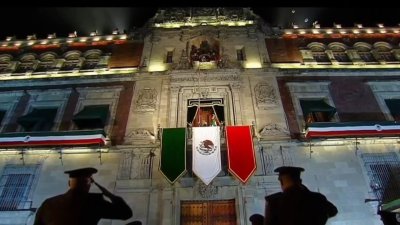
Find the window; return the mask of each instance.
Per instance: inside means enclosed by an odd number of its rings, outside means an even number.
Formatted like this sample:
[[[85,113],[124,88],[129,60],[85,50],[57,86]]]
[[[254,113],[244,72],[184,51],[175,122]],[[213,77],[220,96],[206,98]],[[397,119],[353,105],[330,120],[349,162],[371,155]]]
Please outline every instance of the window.
[[[54,68],[54,62],[40,62],[35,70],[35,72],[45,72]]]
[[[84,70],[88,70],[95,69],[99,61],[97,60],[85,60],[81,68],[79,69]]]
[[[67,62],[66,60],[60,70],[65,71],[70,71],[75,69],[79,67],[76,66],[78,66],[79,60],[68,60]]]
[[[242,49],[238,49],[236,50],[237,54],[237,60],[239,61],[243,61],[247,60],[245,58],[245,53],[244,48],[240,48]]]
[[[361,155],[370,181],[370,186],[377,198],[384,203],[400,198],[400,188],[399,182],[400,162],[396,153],[394,152],[390,152],[388,153],[366,153]]]
[[[103,129],[106,124],[109,113],[109,106],[107,105],[92,105],[90,106],[86,106],[78,113],[74,116],[73,120],[74,122],[80,130],[87,129]]]
[[[0,62],[0,73],[6,73],[10,72],[9,67],[9,63],[4,63]]]
[[[388,108],[389,109],[392,116],[395,121],[400,121],[400,99],[385,99],[385,102]]]
[[[24,131],[50,131],[52,128],[54,124],[54,120],[57,113],[57,108],[34,108],[31,112],[23,116],[18,118],[17,122],[24,128]]]
[[[380,58],[380,59],[385,61],[386,62],[391,63],[389,62],[393,63],[397,63],[397,61],[393,54],[390,52],[380,52],[378,53]]]
[[[367,63],[371,63],[376,62],[376,60],[374,56],[373,57],[372,53],[368,52],[358,52],[359,55],[362,60]]]
[[[331,62],[329,58],[325,52],[312,52],[312,54],[315,60],[318,64],[331,64]]]
[[[28,62],[26,63],[21,63],[18,67],[14,72],[15,73],[23,73],[33,71],[33,64],[32,62]]]
[[[173,63],[173,51],[167,51],[166,62],[167,63]]]
[[[330,122],[332,118],[336,112],[335,108],[327,104],[323,99],[315,100],[306,100],[302,99],[304,100],[300,100],[300,105],[302,109],[303,113],[303,116],[306,123],[321,122]]]
[[[37,182],[38,175],[40,167],[39,165],[6,165],[3,171],[3,173],[0,179],[0,211],[10,211],[19,210],[30,209],[32,201],[30,200],[33,190],[33,188]]]
[[[334,57],[339,63],[343,62],[343,63],[347,62],[351,62],[351,61],[348,56],[345,52],[333,52]]]

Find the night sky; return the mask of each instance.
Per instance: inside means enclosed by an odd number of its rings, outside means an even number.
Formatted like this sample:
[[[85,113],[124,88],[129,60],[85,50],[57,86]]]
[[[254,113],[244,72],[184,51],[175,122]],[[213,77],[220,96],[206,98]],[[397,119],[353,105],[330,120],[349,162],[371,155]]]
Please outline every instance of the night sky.
[[[18,39],[25,39],[27,35],[36,34],[38,38],[44,38],[51,33],[57,33],[57,37],[66,37],[70,32],[77,31],[79,35],[86,36],[92,31],[96,30],[101,34],[109,34],[115,28],[122,30],[130,30],[134,27],[139,27],[143,26],[145,22],[155,14],[157,8],[144,7],[138,8],[110,7],[49,7],[39,8],[3,7],[0,16],[2,23],[0,31],[0,39],[4,40],[6,36],[11,36],[15,35]],[[335,8],[279,7],[265,8],[267,7],[254,7],[254,12],[261,16],[266,22],[274,26],[288,27],[293,23],[303,27],[311,27],[316,20],[323,27],[332,27],[334,23],[340,23],[344,27],[349,26],[353,26],[355,22],[361,23],[365,26],[376,26],[376,23],[383,23],[387,26],[399,26],[400,20],[399,12],[400,8],[356,8]]]

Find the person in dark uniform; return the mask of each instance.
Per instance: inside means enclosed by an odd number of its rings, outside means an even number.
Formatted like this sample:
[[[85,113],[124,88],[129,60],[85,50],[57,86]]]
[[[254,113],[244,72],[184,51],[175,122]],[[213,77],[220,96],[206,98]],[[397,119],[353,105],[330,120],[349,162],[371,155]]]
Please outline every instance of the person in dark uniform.
[[[276,169],[274,171],[279,173],[278,179],[281,184],[282,192],[276,193],[265,197],[266,201],[264,225],[323,225],[327,223],[328,218],[335,216],[338,212],[337,208],[330,202],[329,202],[325,196],[319,193],[310,191],[307,187],[302,184],[302,180],[300,178],[300,173],[305,169],[298,167],[290,167],[284,166]]]
[[[67,171],[64,173],[69,174],[69,189],[66,193],[46,199],[38,209],[35,218],[34,225],[96,225],[100,219],[115,219],[126,220],[132,217],[132,210],[122,198],[113,194],[93,180],[92,175],[98,171],[94,168],[83,168],[81,169]],[[92,183],[94,183],[103,193],[88,193]],[[110,200],[108,201],[103,197],[106,197]]]
[[[249,219],[251,221],[252,225],[263,225],[264,223],[264,216],[260,214],[254,214],[250,216]]]

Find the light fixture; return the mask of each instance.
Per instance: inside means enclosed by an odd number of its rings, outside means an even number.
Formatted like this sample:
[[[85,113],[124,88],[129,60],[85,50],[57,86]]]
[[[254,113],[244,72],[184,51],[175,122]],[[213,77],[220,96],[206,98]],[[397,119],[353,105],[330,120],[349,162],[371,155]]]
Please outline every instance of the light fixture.
[[[10,41],[15,40],[15,36],[7,36],[6,39],[6,41]]]
[[[298,25],[294,24],[293,23],[293,28],[296,29],[300,28],[299,27]]]
[[[341,24],[338,24],[334,23],[334,27],[337,28],[342,28]]]
[[[363,28],[363,25],[359,23],[357,23],[354,25],[358,28]]]
[[[91,37],[96,36],[98,35],[98,34],[97,30],[96,30],[92,32],[91,31],[90,36],[93,36]]]
[[[77,33],[75,30],[73,33],[69,33],[68,37],[71,38],[77,37]]]
[[[384,26],[384,24],[383,23],[379,23],[376,25],[380,28],[383,28]]]
[[[115,28],[112,32],[113,35],[118,35],[119,33],[119,32],[118,28]]]
[[[49,39],[53,39],[56,38],[56,33],[52,33],[54,34],[48,34],[47,38]]]
[[[35,34],[31,35],[29,35],[27,36],[27,40],[36,40],[37,39]]]

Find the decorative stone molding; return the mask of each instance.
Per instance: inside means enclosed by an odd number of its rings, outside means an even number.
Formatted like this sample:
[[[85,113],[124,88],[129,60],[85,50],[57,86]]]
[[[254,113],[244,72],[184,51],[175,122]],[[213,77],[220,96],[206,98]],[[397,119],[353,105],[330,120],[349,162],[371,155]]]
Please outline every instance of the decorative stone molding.
[[[208,78],[207,76],[207,81],[240,81],[240,76],[237,74],[224,75],[218,74],[209,74]],[[179,77],[175,77],[171,78],[171,82],[198,82],[199,78],[197,76],[193,75],[191,76]],[[200,78],[201,81],[205,79],[204,78]]]
[[[125,136],[124,141],[125,139],[125,144],[141,144],[152,143],[154,142],[156,138],[154,133],[148,128],[136,128],[138,129],[133,129],[129,134]]]
[[[156,89],[145,88],[138,91],[138,97],[136,101],[136,110],[139,111],[153,111],[156,109],[157,97],[157,93]]]
[[[266,109],[273,107],[276,107],[278,103],[276,92],[274,88],[271,84],[265,83],[258,83],[254,88],[255,95],[257,107],[261,108]]]
[[[267,123],[259,132],[259,134],[262,136],[274,136],[289,135],[289,130],[288,132],[287,128],[281,126],[281,125],[274,123]]]
[[[206,199],[213,197],[218,194],[218,188],[212,184],[206,185],[200,180],[198,182],[197,189],[199,193],[202,198],[208,198]]]
[[[139,139],[155,137],[154,133],[150,132],[148,129],[142,128],[137,128],[139,129],[134,129],[134,130],[130,132],[131,133],[126,136],[129,138],[139,138]]]

